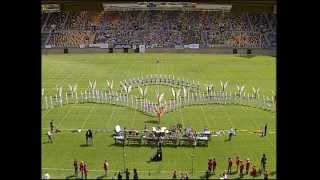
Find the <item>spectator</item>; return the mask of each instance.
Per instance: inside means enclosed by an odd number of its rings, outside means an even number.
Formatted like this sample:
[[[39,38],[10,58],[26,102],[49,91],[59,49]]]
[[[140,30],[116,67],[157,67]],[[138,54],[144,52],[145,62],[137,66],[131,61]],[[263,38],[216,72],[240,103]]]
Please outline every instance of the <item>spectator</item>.
[[[133,179],[136,180],[138,179],[138,174],[136,169],[134,167],[134,171],[133,174],[134,172]]]
[[[81,160],[79,168],[80,170],[81,175],[81,179],[83,179],[84,175],[84,162],[82,161]]]
[[[130,171],[129,173],[128,169],[127,167],[125,172],[126,178],[126,180],[128,180],[130,176]]]
[[[243,172],[244,168],[244,165],[242,161],[240,161],[240,178],[242,178],[244,174]]]
[[[86,179],[87,179],[88,173],[88,169],[87,164],[88,163],[84,162],[83,170],[85,178]]]
[[[227,173],[226,172],[222,172],[224,173],[220,176],[220,179],[228,179]]]
[[[48,172],[45,172],[44,177],[42,177],[46,180],[49,180],[50,178],[50,176]]]
[[[265,154],[264,153],[261,159],[261,167],[263,169],[261,169],[263,173],[265,170],[267,159]]]
[[[212,171],[212,168],[213,164],[212,159],[209,159],[208,162],[208,170],[211,174]]]
[[[105,160],[104,165],[105,177],[107,177],[107,173],[109,166],[109,162],[108,164],[107,160]]]
[[[48,138],[48,142],[53,143],[53,135],[51,131],[48,131],[47,134]]]
[[[172,179],[177,179],[176,170],[173,171]]]
[[[122,176],[119,170],[117,177],[118,180],[122,180]]]
[[[77,177],[78,177],[78,161],[75,159],[73,164],[74,168],[74,176]]]
[[[185,174],[181,172],[180,177],[181,180],[184,180],[185,178]]]
[[[227,174],[231,174],[232,172],[232,163],[233,163],[231,158],[229,158],[228,161],[228,165]]]
[[[215,158],[213,158],[212,164],[212,168],[213,172],[212,170],[213,174],[215,174],[216,165],[217,165]]]
[[[185,174],[185,180],[188,180],[189,178],[187,171]]]
[[[238,172],[240,161],[239,156],[236,156],[236,160],[237,172]]]
[[[254,166],[252,167],[251,176],[256,177],[257,175],[256,167]]]
[[[265,171],[263,175],[264,175],[264,180],[268,180],[268,171]]]
[[[53,121],[50,121],[50,130],[53,134],[54,131],[54,128]]]
[[[247,158],[246,163],[246,174],[248,174],[250,166],[251,162],[250,164],[250,160],[251,159]]]

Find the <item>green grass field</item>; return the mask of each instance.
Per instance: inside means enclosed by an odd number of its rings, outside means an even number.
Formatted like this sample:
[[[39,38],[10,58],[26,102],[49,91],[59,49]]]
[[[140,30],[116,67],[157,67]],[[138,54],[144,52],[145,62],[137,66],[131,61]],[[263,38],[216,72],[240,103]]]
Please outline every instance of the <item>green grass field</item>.
[[[193,147],[164,147],[163,154],[163,162],[147,162],[156,150],[150,147],[125,146],[126,159],[124,164],[122,147],[115,146],[112,136],[112,131],[117,124],[125,126],[129,129],[143,129],[145,123],[156,118],[146,116],[141,113],[128,108],[103,104],[72,104],[42,112],[42,173],[47,170],[52,178],[73,178],[73,159],[88,161],[89,179],[103,178],[103,163],[105,159],[109,161],[111,172],[107,178],[112,178],[115,172],[122,171],[125,165],[130,170],[132,179],[133,168],[137,168],[140,178],[171,178],[172,171],[176,169],[179,176],[181,172],[188,172],[189,177],[199,179],[207,169],[207,159],[214,157],[217,161],[217,173],[209,178],[217,179],[222,172],[227,169],[227,157],[235,158],[238,154],[242,160],[248,158],[259,168],[261,155],[265,153],[268,159],[267,166],[272,178],[276,178],[276,114],[255,108],[233,105],[208,105],[187,107],[165,115],[161,121],[161,126],[167,127],[180,123],[185,127],[193,127],[199,131],[206,127],[212,130],[235,128],[250,131],[239,132],[230,142],[225,141],[226,137],[212,137],[208,147],[196,147],[194,151],[193,176],[191,176]],[[121,80],[153,74],[173,74],[177,77],[198,81],[204,84],[213,83],[215,87],[220,88],[220,80],[229,81],[229,89],[236,89],[236,83],[244,84],[247,91],[251,91],[252,86],[261,88],[261,94],[272,95],[271,90],[275,91],[276,77],[276,58],[267,56],[244,57],[225,55],[180,54],[70,54],[64,55],[42,55],[42,85],[46,90],[46,95],[55,95],[56,85],[63,86],[66,91],[69,84],[78,84],[78,90],[86,90],[89,85],[88,80],[96,80],[98,89],[104,88],[107,80],[113,80],[117,89]],[[94,147],[82,147],[85,142],[85,132],[73,133],[69,130],[79,128],[106,129],[110,132],[99,132],[94,137]],[[47,143],[47,134],[50,120],[54,120],[55,127],[59,127],[63,131],[55,136],[53,144]],[[169,87],[151,87],[148,91],[149,99],[155,99],[155,89],[165,93],[165,99],[172,98]],[[258,130],[267,122],[269,134],[262,138],[257,134],[248,132]],[[233,174],[230,178],[238,178],[239,174]],[[160,63],[155,63],[156,57],[160,57]],[[147,123],[149,128],[156,124]],[[131,93],[137,93],[136,89]],[[251,178],[250,175],[243,178]]]

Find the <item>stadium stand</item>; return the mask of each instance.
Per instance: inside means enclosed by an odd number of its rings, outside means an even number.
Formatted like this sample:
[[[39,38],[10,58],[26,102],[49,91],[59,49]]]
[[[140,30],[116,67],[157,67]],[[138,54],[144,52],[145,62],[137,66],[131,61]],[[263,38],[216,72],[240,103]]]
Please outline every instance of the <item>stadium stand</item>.
[[[118,44],[144,44],[148,47],[156,47],[173,48],[187,44],[199,44],[200,48],[224,47],[233,48],[276,48],[276,19],[274,14],[264,12],[235,14],[212,11],[162,11],[93,11],[65,12],[43,13],[42,20],[42,29],[43,39],[50,38],[47,43],[53,47],[78,47],[84,44],[86,48],[91,43],[95,44],[99,43]],[[42,43],[47,42],[43,40]]]

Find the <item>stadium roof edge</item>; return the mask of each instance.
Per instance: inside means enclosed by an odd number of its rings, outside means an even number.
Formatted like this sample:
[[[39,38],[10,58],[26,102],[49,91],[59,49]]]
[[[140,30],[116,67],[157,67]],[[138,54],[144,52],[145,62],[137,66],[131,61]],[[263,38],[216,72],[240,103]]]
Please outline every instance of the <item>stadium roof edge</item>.
[[[151,0],[152,3],[153,2],[161,1],[166,2],[186,2],[205,3],[227,4],[225,3],[233,4],[276,4],[277,1],[275,0]],[[127,0],[42,0],[40,1],[44,4],[53,3],[63,4],[82,3],[106,3],[126,2],[150,2],[151,1],[140,0],[131,0],[133,1]]]

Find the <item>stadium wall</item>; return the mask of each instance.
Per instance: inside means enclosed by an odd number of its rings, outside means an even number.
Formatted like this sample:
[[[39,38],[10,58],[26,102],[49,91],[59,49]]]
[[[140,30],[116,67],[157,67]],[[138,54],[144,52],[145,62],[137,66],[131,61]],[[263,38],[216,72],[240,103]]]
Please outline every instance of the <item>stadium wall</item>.
[[[147,50],[146,48],[146,53],[192,53],[213,54],[233,54],[233,49],[231,48],[211,48],[189,49],[184,49],[164,48],[148,48]],[[68,48],[68,53],[109,53],[109,49],[93,48]],[[258,49],[252,48],[251,51],[252,51],[252,55],[263,55],[276,56],[276,49]],[[61,48],[51,48],[49,49],[42,49],[42,54],[63,54],[65,49]],[[247,54],[247,48],[243,49],[244,48],[240,48],[236,50],[238,50],[238,54]],[[113,53],[123,53],[123,49],[114,49]],[[134,53],[134,49],[129,49],[129,53]]]

